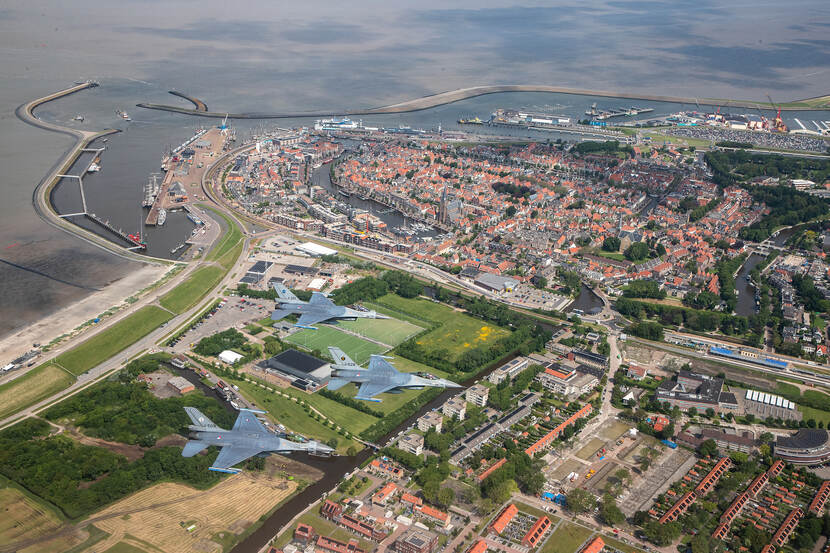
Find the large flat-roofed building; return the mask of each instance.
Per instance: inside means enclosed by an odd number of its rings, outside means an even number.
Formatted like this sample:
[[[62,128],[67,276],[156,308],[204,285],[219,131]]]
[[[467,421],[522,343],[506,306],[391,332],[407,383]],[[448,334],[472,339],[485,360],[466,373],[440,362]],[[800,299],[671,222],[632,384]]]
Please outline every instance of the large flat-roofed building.
[[[589,374],[581,373],[574,369],[555,364],[549,363],[544,370],[537,375],[537,380],[541,383],[543,387],[555,393],[571,398],[576,397],[584,393],[589,392],[598,385],[599,381],[595,376]]]
[[[778,437],[775,442],[773,452],[775,456],[787,462],[795,464],[820,464],[830,460],[830,433],[824,429],[801,429],[791,436],[785,437]]]
[[[710,439],[714,440],[718,447],[722,449],[740,451],[740,452],[749,453],[753,451],[757,445],[754,435],[751,431],[744,431],[739,434],[711,428],[704,428],[701,432],[701,438],[703,441]]]
[[[430,532],[419,529],[411,529],[399,537],[393,544],[393,550],[398,553],[432,553],[436,550],[438,542],[438,535]]]
[[[336,250],[311,242],[308,242],[295,246],[295,249],[300,252],[311,256],[318,257],[337,254]]]
[[[330,364],[311,355],[292,349],[288,349],[273,357],[261,362],[259,366],[268,372],[274,372],[281,373],[290,379],[294,378],[313,383],[317,386],[322,386],[329,382],[331,374],[331,368]]]
[[[529,365],[529,359],[525,357],[518,357],[497,368],[489,375],[488,379],[491,383],[498,384],[506,379],[512,380]]]
[[[288,274],[297,274],[305,276],[312,276],[317,274],[319,270],[314,267],[309,267],[301,265],[289,264],[284,267],[284,272]]]
[[[516,288],[519,282],[514,279],[486,272],[481,272],[475,280],[475,284],[485,289],[497,292],[510,291]]]
[[[588,351],[579,349],[574,349],[566,356],[571,360],[588,366],[597,369],[604,371],[608,369],[608,359],[606,356]]]
[[[732,393],[722,392],[723,379],[681,370],[678,374],[676,381],[664,380],[657,389],[655,397],[659,402],[666,402],[673,406],[686,410],[693,407],[698,410],[704,410],[711,408],[716,412],[730,408],[737,403]],[[728,394],[722,403],[720,395],[724,393]]]

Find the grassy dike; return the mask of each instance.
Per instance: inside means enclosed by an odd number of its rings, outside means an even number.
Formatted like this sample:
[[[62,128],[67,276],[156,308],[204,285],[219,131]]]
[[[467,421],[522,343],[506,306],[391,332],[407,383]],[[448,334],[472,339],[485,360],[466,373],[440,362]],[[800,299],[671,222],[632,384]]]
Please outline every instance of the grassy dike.
[[[228,272],[241,254],[244,244],[242,233],[237,224],[225,215],[212,210],[225,221],[227,230],[212,249],[207,259],[213,263],[197,269],[186,279],[160,298],[160,303],[164,308],[153,305],[147,305],[60,355],[54,360],[39,366],[28,373],[0,387],[0,400],[5,399],[0,408],[0,417],[10,416],[71,386],[75,381],[74,377],[86,372],[130,346],[179,314],[190,308],[210,292]],[[32,382],[36,382],[38,386],[32,387]]]

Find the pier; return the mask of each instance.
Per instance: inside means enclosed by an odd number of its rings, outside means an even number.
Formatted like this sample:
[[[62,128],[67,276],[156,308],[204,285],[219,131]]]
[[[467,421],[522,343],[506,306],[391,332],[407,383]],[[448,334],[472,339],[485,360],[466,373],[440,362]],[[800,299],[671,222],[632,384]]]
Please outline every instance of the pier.
[[[94,222],[113,234],[132,245],[129,250],[146,250],[146,244],[141,240],[140,236],[128,234],[121,229],[117,229],[108,222],[104,220],[92,213],[82,213],[90,221]]]
[[[38,119],[34,114],[34,110],[45,103],[97,86],[96,82],[88,81],[28,102],[19,106],[14,113],[21,121],[41,129],[71,136],[76,142],[56,163],[54,167],[37,185],[33,194],[33,207],[42,220],[54,228],[72,235],[92,245],[131,261],[167,263],[170,261],[140,255],[135,250],[139,248],[127,238],[126,242],[133,245],[128,247],[90,230],[66,220],[73,216],[87,216],[85,193],[82,197],[83,212],[62,215],[56,212],[50,201],[51,192],[61,179],[66,177],[78,179],[81,188],[83,177],[78,175],[68,175],[68,171],[81,155],[86,152],[98,152],[97,148],[89,147],[95,140],[108,135],[120,132],[116,129],[108,129],[100,131],[86,131],[63,126]]]

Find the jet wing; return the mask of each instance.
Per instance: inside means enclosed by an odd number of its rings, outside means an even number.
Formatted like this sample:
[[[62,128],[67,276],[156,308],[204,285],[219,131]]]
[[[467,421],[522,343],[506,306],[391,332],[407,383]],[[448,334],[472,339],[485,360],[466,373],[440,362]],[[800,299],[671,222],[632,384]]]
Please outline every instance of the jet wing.
[[[238,417],[232,429],[233,431],[252,432],[263,433],[267,432],[264,426],[256,416],[254,412],[247,410],[240,410]]]
[[[274,283],[273,286],[274,289],[277,293],[280,299],[291,301],[299,301],[299,299],[285,286],[281,283]]]
[[[399,374],[399,371],[394,366],[384,359],[384,356],[374,354],[370,356],[370,360],[367,368],[369,372],[375,375],[380,375],[389,376]]]
[[[315,313],[303,313],[299,318],[295,326],[307,327],[332,318],[328,314]]]
[[[361,385],[355,398],[358,399],[372,401],[380,401],[373,398],[374,396],[396,388],[396,386],[385,382],[366,382]]]
[[[237,446],[224,446],[210,469],[221,469],[228,470],[235,465],[261,452],[260,448]]]
[[[313,292],[310,299],[308,303],[312,305],[323,307],[335,307],[336,305],[328,298],[323,294],[319,292]]]

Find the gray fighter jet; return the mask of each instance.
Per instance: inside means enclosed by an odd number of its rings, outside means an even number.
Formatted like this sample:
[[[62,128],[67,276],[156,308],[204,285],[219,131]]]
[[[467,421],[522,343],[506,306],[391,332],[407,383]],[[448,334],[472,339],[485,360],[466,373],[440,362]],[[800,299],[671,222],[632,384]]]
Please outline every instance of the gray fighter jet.
[[[222,448],[210,470],[234,474],[241,471],[232,466],[256,455],[265,457],[270,453],[286,454],[295,451],[303,451],[316,455],[330,455],[333,451],[332,447],[313,441],[300,443],[281,438],[266,429],[255,414],[265,412],[241,408],[233,428],[229,431],[219,427],[197,409],[193,407],[184,407],[193,424],[188,427],[193,431],[191,440],[187,442],[182,451],[182,457],[191,457],[212,445]]]
[[[314,329],[312,325],[333,319],[352,320],[360,318],[386,319],[390,317],[369,310],[361,311],[343,306],[337,306],[322,293],[314,292],[308,302],[299,300],[290,290],[280,283],[275,283],[274,288],[278,295],[276,308],[271,316],[271,320],[278,321],[292,313],[300,316],[295,326]]]
[[[335,362],[332,366],[332,377],[327,386],[332,391],[336,390],[351,382],[359,384],[359,389],[355,399],[377,402],[381,402],[373,396],[383,393],[401,393],[401,389],[421,389],[425,387],[454,388],[463,387],[451,381],[429,375],[424,377],[409,373],[399,371],[381,355],[371,355],[367,368],[362,368],[345,354],[341,349],[329,346],[329,350]]]

